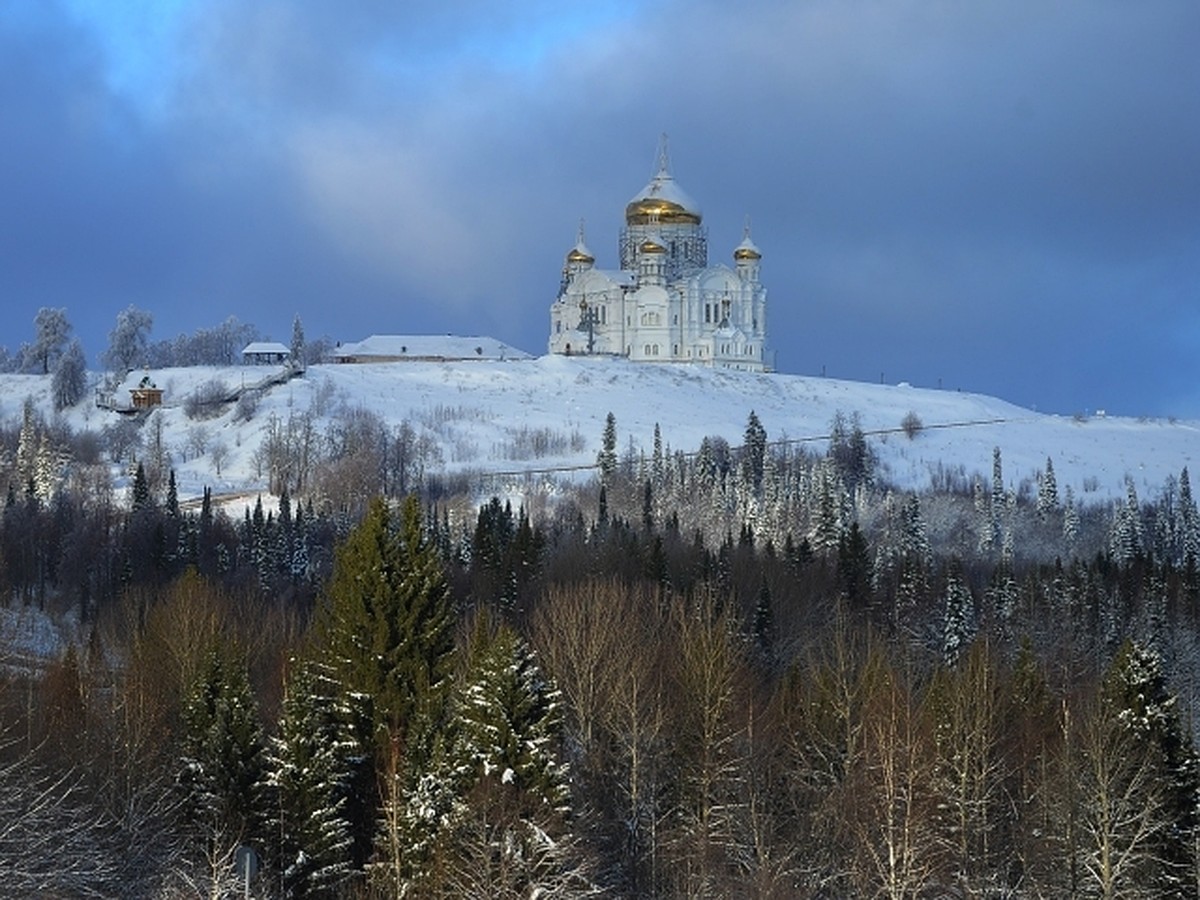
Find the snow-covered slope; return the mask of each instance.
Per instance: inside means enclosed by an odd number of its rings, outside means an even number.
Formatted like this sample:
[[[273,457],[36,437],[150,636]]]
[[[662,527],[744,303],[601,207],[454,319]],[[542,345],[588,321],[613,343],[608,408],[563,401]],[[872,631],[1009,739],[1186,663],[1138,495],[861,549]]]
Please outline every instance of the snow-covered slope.
[[[858,414],[879,457],[889,478],[906,487],[927,486],[938,467],[991,477],[993,447],[1001,447],[1005,481],[1014,488],[1052,459],[1060,490],[1070,484],[1082,502],[1124,495],[1126,475],[1132,477],[1141,496],[1148,499],[1185,466],[1194,466],[1200,446],[1200,422],[1149,421],[1099,417],[1082,419],[1036,413],[988,396],[788,375],[743,373],[677,365],[641,365],[621,360],[549,357],[525,361],[313,366],[304,376],[265,391],[251,420],[238,422],[233,405],[211,420],[194,422],[183,411],[187,396],[214,379],[234,388],[256,383],[271,371],[262,367],[196,368],[135,372],[117,394],[119,400],[146,374],[165,392],[159,415],[183,496],[196,495],[208,484],[218,493],[262,490],[266,480],[257,474],[254,458],[272,416],[280,420],[308,412],[322,434],[342,411],[359,405],[396,427],[403,421],[440,443],[444,470],[475,469],[494,473],[593,464],[608,411],[616,417],[620,449],[650,449],[655,422],[670,448],[693,452],[707,434],[739,445],[750,411],[754,409],[772,441],[803,440],[819,451],[835,413]],[[16,424],[28,396],[47,419],[52,418],[48,377],[0,375],[0,419]],[[72,428],[100,431],[120,417],[94,407],[91,396],[62,416]],[[912,411],[926,427],[912,440],[900,431],[901,420]],[[217,477],[212,448],[219,443],[228,451]]]

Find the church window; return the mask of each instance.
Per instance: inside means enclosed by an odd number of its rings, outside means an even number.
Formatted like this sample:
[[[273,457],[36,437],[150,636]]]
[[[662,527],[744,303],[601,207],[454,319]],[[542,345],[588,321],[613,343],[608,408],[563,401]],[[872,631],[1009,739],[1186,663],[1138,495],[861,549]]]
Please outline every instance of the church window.
[[[705,305],[705,323],[711,323],[711,306],[708,302]]]
[[[651,347],[648,343],[644,347],[644,356],[651,356]]]
[[[653,346],[653,355],[658,357],[659,353],[659,345],[655,344]]]
[[[677,344],[673,346],[672,355],[676,357],[679,353],[679,348]]]

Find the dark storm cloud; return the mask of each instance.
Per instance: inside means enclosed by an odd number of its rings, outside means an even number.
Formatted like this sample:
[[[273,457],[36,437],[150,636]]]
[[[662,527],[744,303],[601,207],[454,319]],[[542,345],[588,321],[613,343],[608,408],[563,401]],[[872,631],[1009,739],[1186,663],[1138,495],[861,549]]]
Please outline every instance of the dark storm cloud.
[[[443,2],[415,16],[401,3],[219,3],[190,5],[179,18],[175,65],[145,98],[106,87],[107,45],[63,16],[0,24],[0,91],[17,129],[3,147],[0,290],[12,300],[3,343],[26,340],[38,305],[65,305],[94,353],[118,310],[131,302],[155,311],[159,336],[212,324],[231,312],[281,336],[298,310],[310,331],[352,340],[372,331],[485,331],[536,352],[542,351],[559,268],[582,216],[600,266],[613,266],[622,206],[651,175],[658,132],[670,131],[674,175],[703,207],[713,261],[727,261],[749,214],[771,297],[773,340],[782,370],[980,390],[1048,409],[1200,414],[1197,374],[1200,223],[1200,65],[1190,43],[1200,30],[1200,9],[1191,3],[750,3],[630,3],[583,14],[554,3]]]

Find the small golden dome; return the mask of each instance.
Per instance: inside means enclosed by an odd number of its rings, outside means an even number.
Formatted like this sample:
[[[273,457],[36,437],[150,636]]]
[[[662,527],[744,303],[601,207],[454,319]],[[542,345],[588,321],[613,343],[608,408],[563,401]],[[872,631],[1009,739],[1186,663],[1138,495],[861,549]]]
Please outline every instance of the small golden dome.
[[[641,253],[662,254],[666,252],[666,248],[653,237],[647,237],[639,246]]]
[[[571,249],[567,255],[566,260],[567,264],[594,264],[595,258],[588,252],[587,248],[580,243]]]
[[[736,261],[753,260],[760,260],[763,256],[757,249],[740,245],[734,252],[733,256]]]

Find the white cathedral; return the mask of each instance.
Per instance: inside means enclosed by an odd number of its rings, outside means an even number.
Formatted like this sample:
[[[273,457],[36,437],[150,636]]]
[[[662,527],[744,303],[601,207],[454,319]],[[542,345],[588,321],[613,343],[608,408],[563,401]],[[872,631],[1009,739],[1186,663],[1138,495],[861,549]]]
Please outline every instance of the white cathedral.
[[[619,235],[619,270],[597,269],[581,229],[575,246],[567,253],[559,293],[551,308],[550,352],[567,355],[612,354],[643,362],[689,362],[708,366],[755,371],[771,371],[772,361],[767,347],[766,290],[759,281],[761,254],[747,232],[733,252],[734,267],[708,264],[707,234],[699,208],[672,178],[664,137],[654,178],[625,207],[625,226]]]

